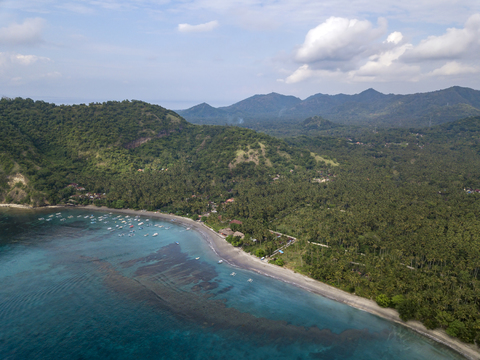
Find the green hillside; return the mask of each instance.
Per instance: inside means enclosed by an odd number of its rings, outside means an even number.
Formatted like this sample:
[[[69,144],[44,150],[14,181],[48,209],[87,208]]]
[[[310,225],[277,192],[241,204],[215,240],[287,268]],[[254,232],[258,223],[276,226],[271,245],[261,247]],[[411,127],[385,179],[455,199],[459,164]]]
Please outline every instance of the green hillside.
[[[189,206],[183,203],[184,197],[199,193],[206,193],[226,196],[235,189],[237,181],[243,177],[257,177],[268,172],[281,172],[293,169],[312,169],[322,166],[308,151],[292,148],[282,141],[244,129],[228,127],[193,126],[173,112],[157,106],[138,101],[108,102],[100,104],[65,106],[56,106],[45,102],[19,99],[1,99],[0,104],[0,119],[5,135],[0,142],[2,164],[0,182],[1,190],[0,197],[3,201],[39,205],[86,199],[72,187],[66,187],[71,183],[77,184],[88,192],[103,194],[101,198],[106,205],[119,200],[132,207],[156,208],[170,206],[184,208],[188,211]],[[178,196],[174,199],[160,191],[159,200],[153,201],[148,189],[158,189],[163,183],[179,187],[175,192]],[[122,191],[127,187],[135,188],[130,196],[128,192]],[[142,189],[138,189],[137,182],[146,182]]]

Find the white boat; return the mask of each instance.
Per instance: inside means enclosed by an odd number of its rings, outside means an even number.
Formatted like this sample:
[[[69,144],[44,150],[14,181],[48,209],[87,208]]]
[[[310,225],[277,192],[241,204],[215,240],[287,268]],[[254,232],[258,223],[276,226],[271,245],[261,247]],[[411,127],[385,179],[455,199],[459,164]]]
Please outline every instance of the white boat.
[[[222,264],[223,262],[223,260],[219,260],[218,263],[218,264]]]
[[[198,257],[194,259],[196,259],[197,260],[201,258],[199,257]]]
[[[186,228],[187,231],[191,229],[190,228]]]
[[[149,236],[149,234],[145,234],[144,236],[147,237],[145,236]]]
[[[108,228],[106,229],[108,230],[112,230],[112,228],[110,227]]]
[[[155,233],[151,236],[157,236],[158,234],[159,233]]]
[[[44,220],[44,218],[42,217],[40,218],[37,219],[39,220]]]
[[[138,224],[139,226],[144,224],[144,222],[141,222]]]
[[[236,276],[236,274],[237,273],[233,272],[229,275],[234,276]]]
[[[251,283],[254,281],[250,278],[249,280],[248,278],[248,282]]]

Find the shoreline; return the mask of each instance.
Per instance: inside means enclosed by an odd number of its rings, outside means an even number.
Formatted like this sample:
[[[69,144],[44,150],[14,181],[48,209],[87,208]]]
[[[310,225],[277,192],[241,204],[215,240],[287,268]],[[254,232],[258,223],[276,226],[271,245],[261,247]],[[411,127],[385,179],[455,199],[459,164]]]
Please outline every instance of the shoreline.
[[[380,317],[399,324],[448,347],[452,349],[468,359],[480,359],[480,350],[476,345],[464,343],[446,334],[444,330],[428,330],[418,321],[411,321],[405,322],[400,319],[396,310],[389,308],[382,308],[376,302],[344,291],[288,269],[267,263],[252,255],[248,254],[239,248],[234,247],[225,241],[223,237],[204,224],[184,217],[156,212],[126,209],[113,209],[105,207],[98,207],[90,205],[73,207],[65,206],[52,206],[43,208],[72,208],[132,215],[148,216],[168,220],[173,220],[177,223],[188,227],[200,234],[214,252],[227,263],[233,266],[258,273],[290,284],[302,289]],[[36,210],[41,209],[21,205],[13,206],[9,204],[0,204],[0,207],[26,208]]]

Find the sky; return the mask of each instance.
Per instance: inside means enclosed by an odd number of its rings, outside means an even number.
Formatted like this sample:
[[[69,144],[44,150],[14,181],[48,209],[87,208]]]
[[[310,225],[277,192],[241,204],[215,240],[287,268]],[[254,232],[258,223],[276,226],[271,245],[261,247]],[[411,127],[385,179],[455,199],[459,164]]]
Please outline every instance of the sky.
[[[480,0],[255,0],[27,0],[0,0],[0,96],[29,98],[62,104],[87,103],[131,99],[147,101],[172,109],[184,109],[203,102],[216,106],[226,106],[256,94],[275,92],[304,99],[314,94],[353,94],[372,88],[384,93],[406,94],[433,91],[457,85],[480,90]]]

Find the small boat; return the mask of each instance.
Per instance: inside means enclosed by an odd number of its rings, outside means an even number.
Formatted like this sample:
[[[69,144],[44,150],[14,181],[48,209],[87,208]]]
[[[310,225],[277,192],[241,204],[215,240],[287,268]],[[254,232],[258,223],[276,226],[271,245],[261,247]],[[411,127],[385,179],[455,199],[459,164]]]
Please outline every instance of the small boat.
[[[179,242],[176,242],[177,245],[179,245]]]
[[[222,264],[223,262],[223,260],[219,260],[218,263],[218,264]]]
[[[201,258],[199,257],[194,258],[197,260]]]
[[[139,227],[140,230],[144,228],[143,227]]]
[[[47,221],[51,221],[53,219],[49,218],[47,219],[45,220]]]
[[[233,272],[229,275],[234,276],[236,276],[236,274],[237,273]]]
[[[106,229],[108,230],[112,230],[112,228],[110,227],[108,228]]]
[[[191,229],[190,228],[186,228],[187,231]]]
[[[145,236],[149,236],[149,234],[145,234],[144,236],[147,237]]]
[[[130,228],[133,228],[134,226],[135,225],[130,225]]]
[[[83,217],[82,216],[82,215],[78,215],[77,218]]]
[[[251,278],[247,280],[249,283],[252,283],[253,281]]]
[[[144,222],[141,222],[138,224],[139,226],[144,224]]]
[[[55,214],[58,216],[61,215],[61,212]]]
[[[119,226],[119,229],[122,229],[123,227],[124,226]]]
[[[44,218],[42,217],[40,218],[37,219],[39,220],[44,220]]]
[[[69,219],[74,217],[71,215],[67,217],[69,218]]]
[[[158,234],[159,233],[155,233],[151,236],[157,236]]]

